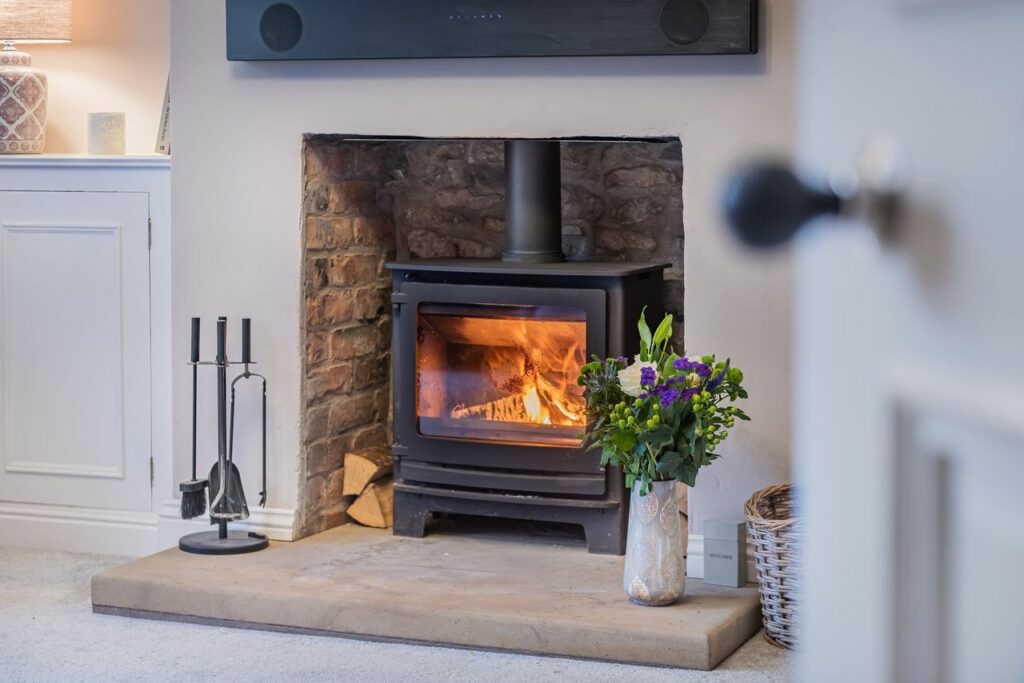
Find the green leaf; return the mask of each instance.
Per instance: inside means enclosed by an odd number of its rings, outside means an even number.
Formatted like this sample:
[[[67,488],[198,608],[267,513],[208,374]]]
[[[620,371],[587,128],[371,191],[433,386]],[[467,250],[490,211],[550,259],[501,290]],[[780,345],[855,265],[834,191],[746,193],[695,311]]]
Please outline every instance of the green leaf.
[[[641,361],[647,361],[650,359],[650,353],[652,345],[652,334],[647,324],[645,317],[646,306],[641,312],[640,318],[638,322],[638,330],[641,342]]]
[[[665,360],[662,370],[662,376],[666,378],[673,377],[678,375],[681,373],[675,367],[675,361],[681,357],[677,354],[673,352],[668,354]]]
[[[675,478],[690,487],[695,486],[697,474],[700,469],[692,463],[688,462],[684,462],[676,471]]]
[[[656,466],[657,473],[665,475],[671,475],[679,468],[683,461],[679,453],[675,451],[668,451],[663,453]]]
[[[673,316],[670,314],[666,314],[653,335],[653,340],[652,344],[655,346],[659,345],[670,337],[672,332],[672,328]]]
[[[662,424],[652,429],[641,433],[640,438],[640,442],[650,445],[656,449],[658,449],[673,443],[673,433],[671,428],[667,425]]]
[[[623,453],[627,453],[633,450],[636,445],[636,438],[633,432],[627,431],[616,431],[611,436],[609,440],[614,447]]]

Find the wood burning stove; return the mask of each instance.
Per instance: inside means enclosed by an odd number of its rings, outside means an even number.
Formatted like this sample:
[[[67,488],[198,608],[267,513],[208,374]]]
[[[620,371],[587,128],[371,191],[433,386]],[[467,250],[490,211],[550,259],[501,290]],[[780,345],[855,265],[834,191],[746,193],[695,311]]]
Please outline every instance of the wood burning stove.
[[[510,141],[506,146],[508,247],[502,260],[419,260],[390,263],[393,280],[393,374],[395,482],[394,532],[399,535],[424,536],[428,514],[441,512],[582,524],[590,552],[621,554],[624,550],[628,500],[620,470],[600,466],[600,453],[578,447],[586,419],[582,391],[575,383],[581,367],[591,355],[631,355],[637,352],[634,325],[645,305],[651,318],[661,318],[663,305],[663,264],[561,262],[560,236],[559,147],[557,141]]]

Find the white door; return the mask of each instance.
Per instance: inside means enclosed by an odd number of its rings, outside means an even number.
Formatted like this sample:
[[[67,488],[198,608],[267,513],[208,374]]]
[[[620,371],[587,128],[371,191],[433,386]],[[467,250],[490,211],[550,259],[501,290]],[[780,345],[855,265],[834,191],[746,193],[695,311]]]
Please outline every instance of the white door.
[[[0,501],[100,509],[147,511],[151,509],[148,217],[148,195],[133,193],[39,192],[0,192]]]
[[[902,144],[910,173],[899,241],[884,247],[866,224],[840,220],[820,220],[797,238],[795,458],[806,526],[800,674],[806,681],[1024,681],[1024,265],[1024,3],[993,0],[808,0],[800,9],[799,169],[813,176],[855,159],[863,143],[882,133]]]

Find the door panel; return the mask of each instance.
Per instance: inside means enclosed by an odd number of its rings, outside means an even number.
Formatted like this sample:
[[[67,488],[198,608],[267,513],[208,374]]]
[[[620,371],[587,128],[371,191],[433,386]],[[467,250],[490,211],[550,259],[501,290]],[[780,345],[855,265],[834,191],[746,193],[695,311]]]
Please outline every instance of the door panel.
[[[903,148],[910,173],[895,242],[880,243],[869,225],[844,219],[822,221],[797,239],[795,360],[795,470],[801,488],[805,535],[800,672],[807,681],[1020,681],[1024,675],[1024,632],[1018,600],[1023,508],[1008,503],[1007,481],[1019,481],[1024,448],[989,442],[1024,415],[1024,301],[1018,256],[1024,251],[1024,205],[1020,201],[1020,159],[1024,157],[1024,4],[995,1],[914,3],[904,0],[820,1],[800,3],[799,156],[802,170],[815,175],[855,161],[861,148],[879,133],[895,139]],[[985,413],[1014,415],[999,426],[965,417],[983,405]],[[938,411],[931,408],[938,398],[950,404]],[[905,410],[912,411],[908,438]]]
[[[0,197],[0,299],[0,501],[130,510],[150,510],[150,433],[148,227],[148,203],[145,194],[110,193],[1,192]]]

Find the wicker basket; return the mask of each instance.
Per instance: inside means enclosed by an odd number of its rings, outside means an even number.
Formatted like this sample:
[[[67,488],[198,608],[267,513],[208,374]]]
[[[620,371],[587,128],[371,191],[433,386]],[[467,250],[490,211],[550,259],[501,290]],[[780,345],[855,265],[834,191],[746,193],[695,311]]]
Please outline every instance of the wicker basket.
[[[800,537],[799,520],[794,515],[794,487],[788,484],[767,487],[754,494],[744,505],[750,539],[753,544],[761,598],[763,622],[767,640],[775,645],[791,649],[795,647],[795,632],[799,617],[797,582]]]

